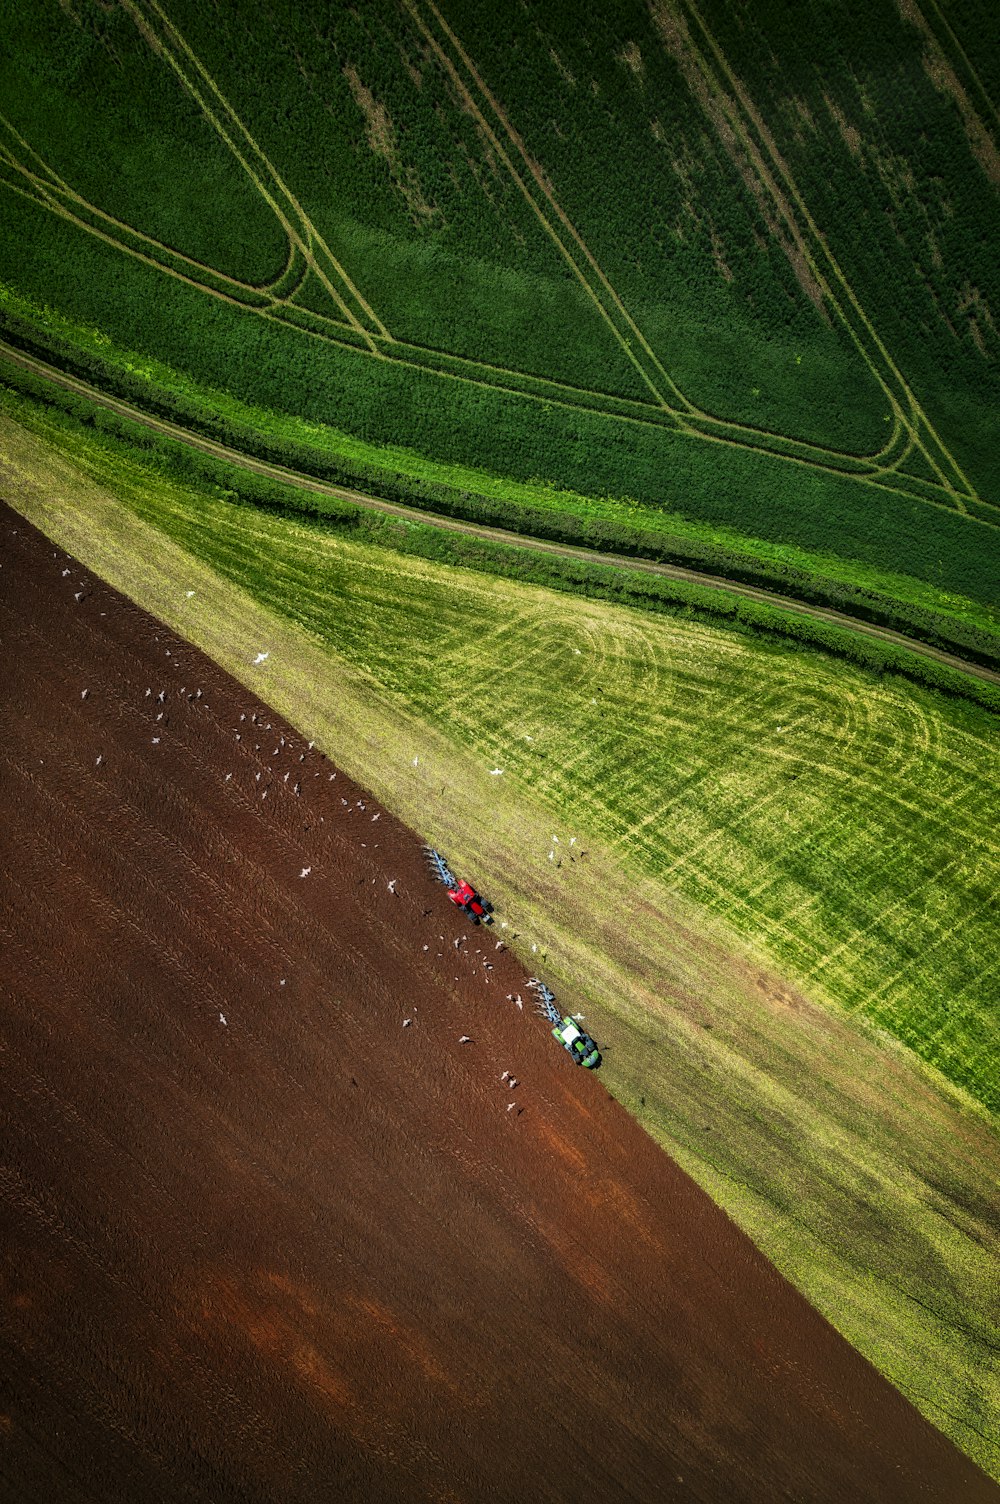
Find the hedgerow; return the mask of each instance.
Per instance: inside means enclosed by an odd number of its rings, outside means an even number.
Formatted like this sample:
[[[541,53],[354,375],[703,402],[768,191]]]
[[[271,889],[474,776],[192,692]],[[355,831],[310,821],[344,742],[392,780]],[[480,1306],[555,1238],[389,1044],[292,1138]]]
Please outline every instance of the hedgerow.
[[[928,657],[779,606],[744,598],[725,589],[631,570],[626,566],[555,555],[523,545],[466,535],[414,519],[388,517],[345,499],[321,494],[255,472],[138,425],[109,410],[42,382],[36,384],[62,418],[65,436],[95,430],[112,467],[134,455],[146,468],[151,466],[204,488],[232,503],[271,513],[294,515],[319,527],[347,531],[400,552],[649,610],[703,615],[742,631],[824,649],[880,675],[894,673],[1000,711],[1000,687]],[[983,657],[989,657],[991,644],[982,633]],[[31,422],[31,416],[22,403],[18,411]],[[539,521],[548,525],[550,518],[539,513]]]

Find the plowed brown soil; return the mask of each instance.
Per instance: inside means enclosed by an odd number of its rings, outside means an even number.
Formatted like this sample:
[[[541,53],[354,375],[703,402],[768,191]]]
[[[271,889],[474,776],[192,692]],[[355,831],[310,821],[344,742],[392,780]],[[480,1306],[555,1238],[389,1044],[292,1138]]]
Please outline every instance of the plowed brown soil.
[[[15,514],[0,508],[0,639],[3,655],[3,1003],[0,1072],[0,1498],[21,1501],[513,1500],[997,1501],[1000,1493],[841,1340],[585,1071],[575,1068],[530,1010],[522,965],[458,917],[427,873],[415,838],[214,664],[68,560]]]

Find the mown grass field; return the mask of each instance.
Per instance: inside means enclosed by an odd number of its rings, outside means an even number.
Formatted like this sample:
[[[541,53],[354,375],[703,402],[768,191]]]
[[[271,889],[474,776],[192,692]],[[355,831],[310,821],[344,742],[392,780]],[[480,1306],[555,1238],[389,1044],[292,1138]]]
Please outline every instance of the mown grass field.
[[[333,539],[313,527],[237,510],[168,479],[111,464],[101,447],[68,456],[4,420],[4,493],[67,548],[197,642],[271,702],[494,893],[527,961],[584,1011],[606,1050],[605,1081],[857,1346],[989,1471],[999,1472],[995,1285],[997,1136],[989,1118],[896,1043],[901,1036],[967,1091],[991,1102],[997,958],[988,927],[997,857],[982,838],[995,806],[995,723],[976,709],[863,678],[813,654],[773,654],[726,633],[515,586]],[[868,1000],[855,974],[890,984]]]
[[[849,670],[817,653],[797,652],[698,625],[571,599],[407,558],[161,482],[155,492],[140,467],[127,494],[129,505],[183,548],[321,641],[428,724],[480,753],[635,868],[722,919],[810,991],[886,1030],[988,1108],[999,1110],[997,1011],[1000,1004],[994,901],[1000,882],[1000,854],[991,833],[1000,816],[1000,760],[995,716],[907,685]],[[103,482],[121,490],[125,481],[112,453],[90,448],[91,466]],[[553,863],[572,860],[562,838],[550,846]]]
[[[518,482],[542,481],[586,497],[615,497],[774,545],[816,551],[965,594],[975,559],[997,548],[996,236],[999,169],[988,90],[970,59],[988,16],[977,0],[943,23],[935,6],[879,0],[859,27],[850,5],[830,7],[808,27],[790,23],[781,7],[665,0],[558,8],[389,0],[355,9],[234,7],[210,11],[186,1],[7,3],[0,128],[0,278],[30,302],[101,330],[112,369],[156,356],[196,389],[218,388],[261,409],[330,423],[369,445],[407,447],[431,462],[483,468]]]

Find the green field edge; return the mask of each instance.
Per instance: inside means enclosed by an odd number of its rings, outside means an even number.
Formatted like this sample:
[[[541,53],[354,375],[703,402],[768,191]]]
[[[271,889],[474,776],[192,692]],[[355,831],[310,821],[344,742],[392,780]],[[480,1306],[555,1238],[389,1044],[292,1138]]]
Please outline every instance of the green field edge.
[[[990,665],[970,663],[932,644],[921,644],[885,628],[858,622],[826,608],[790,601],[756,588],[652,560],[612,555],[424,512],[407,505],[349,491],[238,452],[138,410],[115,410],[120,400],[98,392],[78,393],[58,383],[76,381],[64,373],[40,375],[15,363],[33,358],[10,352],[3,369],[17,373],[15,386],[0,386],[1,401],[25,426],[44,429],[47,412],[50,443],[89,431],[123,463],[130,454],[187,479],[207,483],[233,502],[313,520],[319,527],[351,529],[388,548],[576,594],[613,600],[642,609],[710,617],[718,624],[816,647],[879,674],[893,673],[995,710],[1000,710],[1000,676]]]
[[[526,538],[690,570],[716,581],[766,590],[798,606],[832,610],[845,620],[880,627],[980,667],[1000,670],[1000,610],[914,579],[833,555],[816,555],[790,544],[776,544],[622,498],[585,496],[544,483],[517,483],[485,472],[428,460],[412,451],[380,449],[332,429],[273,412],[252,408],[221,393],[202,391],[176,372],[143,358],[112,352],[106,335],[69,324],[48,310],[43,319],[24,317],[24,301],[0,287],[0,335],[7,344],[7,370],[12,370],[11,356],[16,352],[90,388],[92,400],[113,400],[134,406],[143,418],[165,421],[232,450],[232,455],[279,467],[301,476],[371,493],[376,498],[484,527],[503,528]],[[44,395],[23,376],[10,377],[38,397]],[[970,527],[989,525],[986,520],[968,517]]]

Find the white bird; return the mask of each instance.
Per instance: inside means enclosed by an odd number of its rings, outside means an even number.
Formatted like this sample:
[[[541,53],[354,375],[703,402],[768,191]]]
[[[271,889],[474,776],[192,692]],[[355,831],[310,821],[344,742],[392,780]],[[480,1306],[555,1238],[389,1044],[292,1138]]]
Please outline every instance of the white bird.
[[[159,744],[160,740],[161,740],[159,736],[152,738],[152,744],[154,745]]]
[[[393,879],[387,885],[389,893],[395,894],[398,880]]]
[[[523,1010],[523,1002],[519,995],[514,1001],[519,1010]]]
[[[89,695],[89,689],[85,689],[81,691],[81,699],[85,700]]]
[[[499,768],[495,768],[490,770],[491,776],[497,776],[503,774],[504,770]]]
[[[233,776],[231,772],[230,772],[226,774],[225,779],[226,782],[230,781]]]
[[[62,577],[68,576],[71,572],[69,568],[67,568],[62,571]]]
[[[459,1037],[459,1043],[463,1043],[472,1042],[471,1037],[464,1035]]]
[[[403,1029],[411,1026],[413,1022],[412,1018],[408,1018],[403,1020]]]
[[[279,982],[280,987],[281,986],[285,986],[286,984],[286,980],[288,979],[282,978]]]
[[[95,766],[100,766],[103,760],[103,754],[99,754],[95,761]]]
[[[193,590],[188,590],[186,593],[186,597],[189,599],[193,597],[195,593]]]
[[[506,1109],[508,1113],[515,1108],[516,1103],[512,1101],[508,1105]]]
[[[501,1081],[505,1081],[509,1078],[510,1074],[509,1070],[505,1070],[500,1077]]]
[[[225,1026],[227,1025],[227,1021],[223,1013],[220,1010],[219,1015],[219,1020],[221,1024]]]
[[[415,767],[418,765],[418,757],[414,757],[412,765]]]
[[[254,666],[259,665],[266,661],[269,657],[269,652],[259,652],[254,660]]]
[[[306,878],[311,872],[311,865],[303,868],[300,872],[300,878]]]

